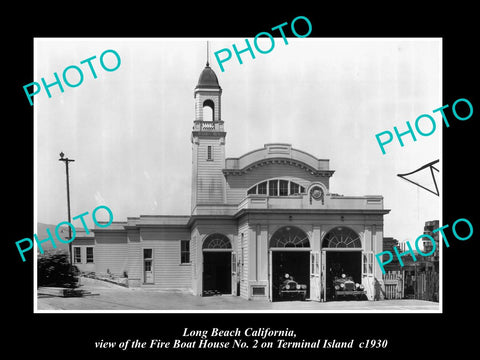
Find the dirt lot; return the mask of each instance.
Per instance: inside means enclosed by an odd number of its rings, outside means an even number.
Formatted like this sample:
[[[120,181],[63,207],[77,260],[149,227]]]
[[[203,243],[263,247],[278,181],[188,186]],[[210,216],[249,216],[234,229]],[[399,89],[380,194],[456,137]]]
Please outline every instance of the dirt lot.
[[[336,312],[349,311],[374,311],[391,312],[404,311],[433,312],[439,310],[439,303],[416,300],[355,301],[336,301],[332,302],[298,301],[270,302],[262,300],[251,301],[235,296],[226,295],[205,297],[195,296],[189,293],[129,288],[122,287],[117,285],[102,281],[85,278],[81,278],[81,289],[93,293],[87,296],[66,298],[39,294],[37,299],[37,310],[48,312],[58,310],[79,310],[83,311],[94,310],[130,311],[134,310],[141,311],[152,310],[161,311],[165,310],[184,311],[213,311],[217,310],[232,311],[330,311]]]

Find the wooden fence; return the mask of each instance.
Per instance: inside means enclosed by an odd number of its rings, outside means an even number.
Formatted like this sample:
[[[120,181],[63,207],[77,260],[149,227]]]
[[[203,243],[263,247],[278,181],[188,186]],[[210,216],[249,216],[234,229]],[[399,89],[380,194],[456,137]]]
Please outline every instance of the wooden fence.
[[[417,272],[413,275],[404,271],[390,271],[383,275],[383,280],[385,287],[385,299],[394,299],[411,298],[430,301],[439,301],[439,274],[433,271],[423,272]],[[408,291],[406,291],[407,285],[408,287]]]
[[[385,299],[401,299],[404,297],[403,276],[402,271],[389,271],[383,275],[383,279],[385,287]]]
[[[439,301],[439,278],[438,273],[434,272],[423,272],[418,274],[417,273],[416,290],[415,298],[417,299],[431,301]]]

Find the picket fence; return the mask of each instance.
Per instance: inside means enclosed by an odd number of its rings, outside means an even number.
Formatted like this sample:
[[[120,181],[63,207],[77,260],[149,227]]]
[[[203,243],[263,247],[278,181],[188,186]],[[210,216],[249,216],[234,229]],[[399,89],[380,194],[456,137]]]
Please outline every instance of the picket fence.
[[[413,296],[415,299],[431,301],[439,301],[439,277],[437,272],[430,271],[428,272],[420,272],[415,275],[414,280],[414,287]],[[383,279],[385,287],[385,299],[400,299],[405,298],[405,273],[402,271],[389,271],[383,275]]]

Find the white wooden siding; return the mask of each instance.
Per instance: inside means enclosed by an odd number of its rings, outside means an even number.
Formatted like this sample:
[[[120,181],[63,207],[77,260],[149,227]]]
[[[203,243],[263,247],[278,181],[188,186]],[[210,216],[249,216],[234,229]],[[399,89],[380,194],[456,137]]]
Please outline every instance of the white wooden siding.
[[[108,237],[108,238],[97,236],[94,252],[95,262],[95,269],[96,273],[105,274],[109,272],[118,276],[122,276],[124,271],[128,271],[128,245],[125,236],[115,237]]]
[[[142,268],[143,254],[141,250],[140,244],[140,240],[138,232],[133,233],[129,233],[128,254],[128,275],[129,281],[135,281],[136,284],[139,284],[143,280],[142,275]]]
[[[249,253],[248,249],[249,233],[248,223],[246,221],[239,224],[239,241],[241,242],[241,246],[239,254],[240,260],[240,264],[244,263],[240,271],[242,271],[240,285],[240,295],[245,298],[249,298],[249,281],[248,277],[249,271]],[[243,250],[243,260],[242,257],[242,248]],[[242,239],[242,232],[243,234],[243,242]]]
[[[141,236],[140,249],[150,248],[153,249],[153,271],[154,283],[156,287],[164,289],[191,289],[192,285],[192,273],[191,264],[181,264],[181,240],[190,240],[190,232],[186,230],[162,230],[155,230],[141,231]],[[143,251],[140,251],[141,267],[140,271],[143,272]],[[141,277],[143,283],[143,274],[142,272]]]
[[[196,204],[223,203],[224,199],[225,180],[222,171],[224,165],[224,146],[220,144],[219,138],[207,139],[202,138],[198,147],[196,163],[197,170],[196,183]],[[212,160],[207,160],[208,146],[211,146],[212,156]]]
[[[142,242],[141,247],[142,249],[153,248],[153,271],[154,283],[158,288],[169,289],[191,289],[191,264],[181,264],[180,253],[180,240],[163,240],[149,241],[151,240]],[[143,251],[141,251],[140,256],[142,259],[142,268],[143,266]],[[143,273],[141,278],[143,284]]]

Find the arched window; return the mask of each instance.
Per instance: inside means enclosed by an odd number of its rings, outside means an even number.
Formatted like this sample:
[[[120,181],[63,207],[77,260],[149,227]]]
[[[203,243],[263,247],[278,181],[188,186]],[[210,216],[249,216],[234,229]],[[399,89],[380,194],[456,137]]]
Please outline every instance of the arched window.
[[[281,179],[271,179],[255,185],[248,189],[247,193],[248,195],[252,194],[274,196],[292,196],[301,194],[305,193],[305,187],[302,186],[292,181]]]
[[[214,121],[214,102],[210,99],[208,99],[203,102],[203,121]]]
[[[359,235],[354,231],[346,227],[336,227],[328,232],[324,237],[322,243],[322,248],[361,248],[362,244]]]
[[[303,248],[309,248],[310,246],[309,240],[307,234],[302,230],[296,227],[290,226],[286,226],[279,229],[275,232],[271,238],[270,243],[270,248],[286,248],[290,247]]]
[[[218,234],[213,234],[208,236],[205,240],[203,244],[203,249],[232,249],[230,241],[226,235],[220,234],[216,233]]]

